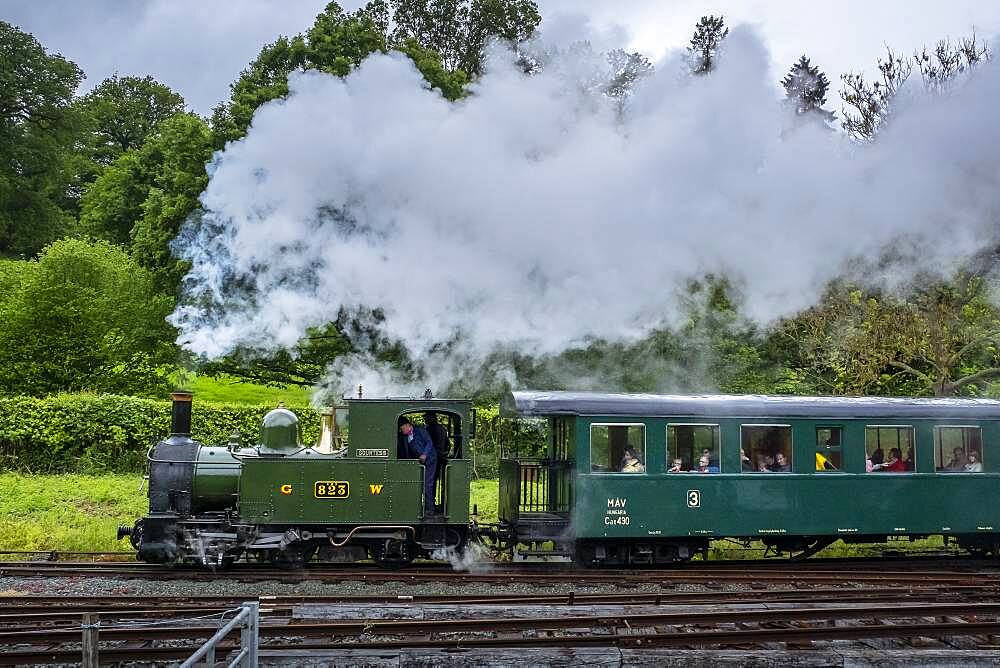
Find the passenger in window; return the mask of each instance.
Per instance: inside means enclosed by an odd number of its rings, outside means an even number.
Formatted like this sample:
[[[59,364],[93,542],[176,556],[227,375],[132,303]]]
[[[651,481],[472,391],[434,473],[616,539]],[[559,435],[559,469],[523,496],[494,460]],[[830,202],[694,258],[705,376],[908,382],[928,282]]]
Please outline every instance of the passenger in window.
[[[904,462],[906,471],[915,471],[915,465],[913,448],[912,447],[907,450],[907,454]]]
[[[709,465],[718,467],[718,462],[714,457],[712,453],[708,448],[704,448],[701,454],[702,457],[707,457],[709,460]]]
[[[899,448],[893,448],[890,450],[889,461],[873,465],[873,470],[879,471],[898,472],[906,472],[906,466],[904,461],[901,457],[901,454]]]
[[[746,454],[744,449],[741,447],[740,451],[741,463],[741,472],[750,472],[754,471],[754,467],[752,462]]]
[[[791,470],[790,464],[783,452],[778,452],[775,456],[774,462],[770,468],[770,471],[775,472],[790,472]]]
[[[974,450],[970,450],[968,454],[968,463],[964,467],[964,472],[982,472],[983,470],[981,461],[978,452]]]
[[[870,459],[874,467],[875,466],[880,465],[884,463],[884,453],[880,446],[871,454]]]
[[[963,448],[959,447],[955,447],[953,450],[953,455],[950,461],[945,465],[944,470],[957,472],[964,471],[967,464],[969,463]]]
[[[626,447],[624,453],[621,469],[621,472],[628,473],[645,473],[645,468],[641,461],[638,458],[636,451],[631,447]]]
[[[695,470],[699,473],[719,473],[720,471],[719,466],[712,465],[710,457],[706,454],[702,454],[699,460],[697,469]]]
[[[685,472],[683,465],[683,461],[679,458],[674,458],[671,465],[667,472],[670,473]]]
[[[765,456],[759,453],[756,458],[756,472],[770,472],[768,461],[770,458]],[[770,463],[773,464],[773,459]]]

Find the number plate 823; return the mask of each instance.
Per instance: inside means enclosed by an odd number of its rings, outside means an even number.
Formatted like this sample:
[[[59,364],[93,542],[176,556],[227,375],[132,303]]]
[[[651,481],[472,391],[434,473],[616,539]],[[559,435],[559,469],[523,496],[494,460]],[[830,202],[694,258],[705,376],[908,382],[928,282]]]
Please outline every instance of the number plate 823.
[[[348,481],[316,481],[314,484],[314,496],[317,498],[322,498],[341,499],[349,497],[350,488]]]

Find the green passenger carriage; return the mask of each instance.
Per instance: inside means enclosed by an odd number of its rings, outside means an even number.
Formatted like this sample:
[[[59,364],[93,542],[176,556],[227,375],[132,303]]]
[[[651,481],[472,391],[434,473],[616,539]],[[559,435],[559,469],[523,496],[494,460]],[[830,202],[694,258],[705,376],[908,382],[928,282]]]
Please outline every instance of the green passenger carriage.
[[[975,553],[996,553],[1000,545],[1000,504],[995,503],[1000,475],[1000,402],[988,400],[743,396],[670,396],[551,392],[515,392],[504,397],[501,408],[506,418],[548,421],[546,451],[536,458],[506,457],[501,462],[499,512],[502,536],[508,546],[521,545],[528,553],[548,542],[586,564],[669,563],[705,552],[711,539],[759,540],[776,551],[808,555],[839,539],[849,542],[883,542],[889,539],[942,535]],[[642,463],[643,472],[619,473],[626,449],[633,448]]]

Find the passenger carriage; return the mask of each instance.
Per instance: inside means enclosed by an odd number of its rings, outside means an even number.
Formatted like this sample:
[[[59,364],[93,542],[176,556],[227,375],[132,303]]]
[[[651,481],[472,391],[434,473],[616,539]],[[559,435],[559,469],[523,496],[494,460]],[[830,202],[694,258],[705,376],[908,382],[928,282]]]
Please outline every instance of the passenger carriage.
[[[553,543],[556,553],[570,554],[585,564],[667,563],[705,553],[712,539],[758,540],[774,550],[807,556],[835,541],[877,543],[893,539],[941,535],[974,553],[995,553],[1000,549],[1000,402],[980,399],[633,395],[566,392],[512,392],[502,400],[501,415],[515,422],[545,420],[547,440],[544,451],[531,456],[517,451],[517,435],[509,437],[500,466],[499,521],[502,544],[529,554]],[[626,447],[635,449],[644,466],[644,472],[620,473]],[[701,472],[690,471],[705,450],[711,463]],[[674,459],[682,459],[684,472],[668,472]],[[887,463],[896,448],[901,462]]]

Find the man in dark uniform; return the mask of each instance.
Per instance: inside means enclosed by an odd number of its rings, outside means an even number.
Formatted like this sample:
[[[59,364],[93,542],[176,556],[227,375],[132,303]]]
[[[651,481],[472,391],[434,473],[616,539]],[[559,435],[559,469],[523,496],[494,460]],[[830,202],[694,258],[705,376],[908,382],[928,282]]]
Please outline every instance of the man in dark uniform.
[[[425,466],[424,477],[424,516],[435,515],[435,491],[437,468],[437,454],[432,440],[426,429],[414,425],[408,420],[404,420],[400,427],[400,431],[412,456],[416,456]]]
[[[447,431],[437,420],[437,414],[434,412],[425,412],[424,417],[427,430],[432,441],[437,455],[437,460],[435,476],[436,480],[443,480],[443,472],[447,463],[447,459],[450,448]],[[442,493],[442,504],[444,495]]]

